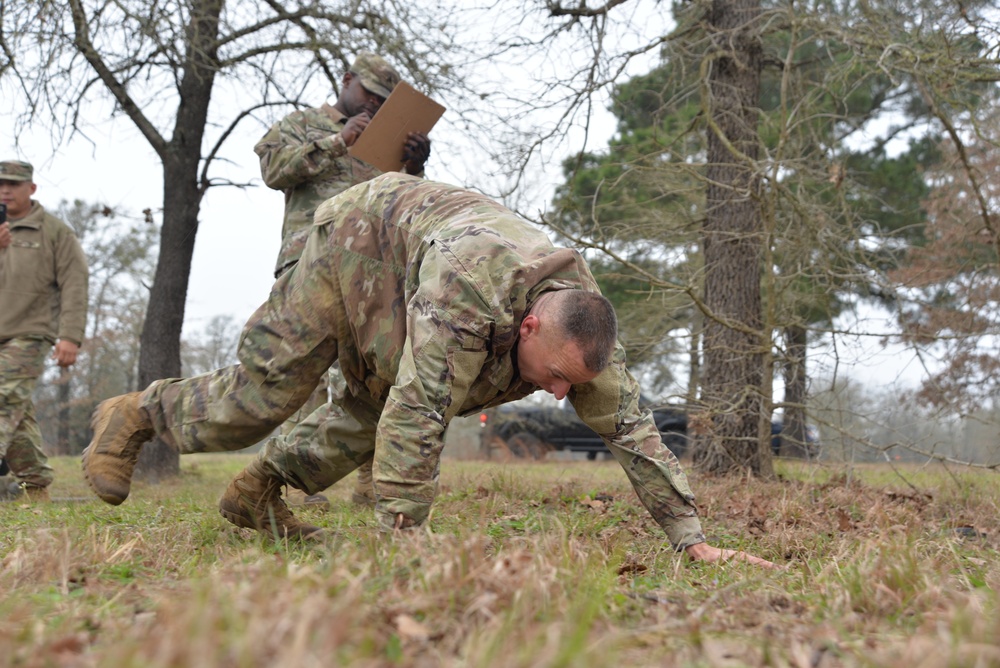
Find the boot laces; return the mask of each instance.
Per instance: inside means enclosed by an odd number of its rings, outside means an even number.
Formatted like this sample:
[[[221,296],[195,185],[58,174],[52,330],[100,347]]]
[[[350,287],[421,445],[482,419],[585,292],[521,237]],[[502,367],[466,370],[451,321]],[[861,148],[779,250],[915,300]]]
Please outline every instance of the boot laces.
[[[262,522],[270,525],[272,521],[280,527],[290,528],[297,523],[294,517],[281,499],[281,490],[283,482],[272,477],[268,477],[260,497],[254,508],[254,513]]]

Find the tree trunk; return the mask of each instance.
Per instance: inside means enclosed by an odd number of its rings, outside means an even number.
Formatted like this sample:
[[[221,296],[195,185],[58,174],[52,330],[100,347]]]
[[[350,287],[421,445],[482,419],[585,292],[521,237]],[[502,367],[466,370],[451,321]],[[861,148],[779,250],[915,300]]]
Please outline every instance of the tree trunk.
[[[181,373],[180,342],[201,197],[201,193],[192,174],[197,175],[197,163],[189,165],[183,160],[164,162],[164,217],[161,232],[160,250],[141,338],[139,361],[139,387],[144,388],[157,379],[180,377]],[[136,478],[153,482],[179,474],[179,453],[157,438],[143,447],[135,472]]]
[[[766,448],[770,430],[762,396],[765,342],[763,334],[760,283],[763,236],[760,202],[760,178],[755,166],[758,153],[757,119],[762,51],[757,22],[760,12],[760,0],[714,0],[708,24],[714,35],[709,81],[709,114],[706,213],[703,229],[705,265],[704,301],[708,311],[703,335],[704,359],[701,412],[694,421],[700,426],[695,435],[695,462],[704,471],[722,474],[751,472],[769,478],[773,473],[770,454]]]
[[[807,330],[799,324],[785,328],[786,352],[786,361],[784,366],[785,384],[783,428],[782,430],[780,454],[787,457],[808,458],[809,452],[806,441],[806,412],[805,407],[807,396],[806,358],[807,338]]]
[[[214,80],[218,67],[217,55],[219,19],[224,0],[200,0],[192,3],[191,19],[187,27],[187,49],[174,135],[160,155],[163,167],[164,195],[160,250],[141,340],[139,367],[139,387],[143,388],[155,380],[181,376],[180,345],[190,271],[201,203],[207,185],[200,181],[202,145]],[[179,454],[158,438],[142,449],[135,473],[136,477],[153,482],[179,474]]]

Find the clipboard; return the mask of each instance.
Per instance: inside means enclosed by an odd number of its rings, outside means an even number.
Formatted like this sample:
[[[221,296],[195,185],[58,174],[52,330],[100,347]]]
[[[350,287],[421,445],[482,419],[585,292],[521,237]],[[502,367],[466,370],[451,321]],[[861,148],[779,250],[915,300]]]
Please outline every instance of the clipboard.
[[[403,147],[409,133],[414,132],[428,133],[444,113],[445,107],[415,89],[404,81],[400,81],[376,113],[360,136],[348,150],[348,154],[371,165],[384,172],[401,171],[403,167]]]

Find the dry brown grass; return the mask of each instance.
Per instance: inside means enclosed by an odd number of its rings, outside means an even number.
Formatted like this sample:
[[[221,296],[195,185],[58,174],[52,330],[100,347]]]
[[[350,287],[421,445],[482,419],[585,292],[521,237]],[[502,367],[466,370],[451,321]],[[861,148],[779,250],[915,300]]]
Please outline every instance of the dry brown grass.
[[[55,460],[58,476],[50,505],[4,504],[0,511],[5,530],[0,541],[0,654],[8,665],[112,667],[399,666],[1000,666],[1000,617],[996,608],[999,484],[995,474],[939,469],[844,469],[784,463],[782,482],[692,478],[711,541],[760,554],[786,565],[774,573],[739,564],[699,565],[671,552],[614,462],[495,463],[446,461],[430,530],[395,538],[377,535],[369,512],[349,505],[349,484],[333,488],[331,512],[306,511],[311,521],[333,528],[336,537],[320,546],[277,545],[226,524],[215,511],[216,500],[230,477],[247,461],[243,456],[184,457],[182,480],[157,487],[138,486],[127,503],[117,509],[89,499],[76,460]]]

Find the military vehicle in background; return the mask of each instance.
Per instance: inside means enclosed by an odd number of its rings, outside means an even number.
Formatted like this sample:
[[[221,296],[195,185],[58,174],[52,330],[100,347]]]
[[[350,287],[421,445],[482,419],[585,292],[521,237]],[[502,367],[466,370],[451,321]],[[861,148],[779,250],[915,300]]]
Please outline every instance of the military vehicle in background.
[[[483,456],[490,458],[520,458],[543,459],[551,452],[584,453],[589,460],[612,456],[602,439],[581,420],[567,401],[564,406],[538,405],[515,402],[480,413],[481,438],[480,445]],[[684,407],[672,405],[655,405],[644,403],[650,409],[664,444],[680,459],[688,454],[687,412]],[[805,458],[814,459],[819,455],[819,434],[816,426],[808,425],[806,431],[806,448],[798,448]],[[781,454],[783,424],[779,418],[771,422],[771,446],[774,456]]]

